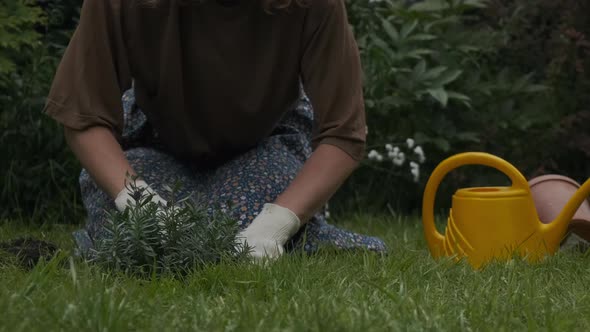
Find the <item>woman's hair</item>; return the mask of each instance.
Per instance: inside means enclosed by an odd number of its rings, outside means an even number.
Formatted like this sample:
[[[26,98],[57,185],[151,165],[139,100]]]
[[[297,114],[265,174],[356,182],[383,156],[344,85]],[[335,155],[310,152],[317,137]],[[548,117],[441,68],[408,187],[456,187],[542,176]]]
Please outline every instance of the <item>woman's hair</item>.
[[[310,0],[258,0],[261,4],[264,9],[268,12],[272,12],[278,10],[283,10],[288,9],[294,5],[301,7],[307,6]],[[156,6],[163,0],[137,0],[141,3],[150,6]],[[182,3],[202,3],[208,0],[183,0]],[[251,0],[238,0],[241,1],[253,1]]]

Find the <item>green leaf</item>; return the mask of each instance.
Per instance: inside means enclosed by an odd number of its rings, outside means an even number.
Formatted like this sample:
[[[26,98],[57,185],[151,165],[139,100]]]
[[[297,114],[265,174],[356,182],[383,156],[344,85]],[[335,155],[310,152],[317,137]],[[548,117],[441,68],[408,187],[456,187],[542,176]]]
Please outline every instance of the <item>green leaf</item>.
[[[441,87],[442,88],[427,89],[427,92],[444,107],[446,107],[448,103],[448,99],[449,97],[446,91]]]
[[[465,0],[463,3],[463,4],[471,7],[480,8],[485,8],[489,6],[490,1],[488,0]]]
[[[400,33],[402,39],[405,39],[414,31],[418,24],[418,22],[419,21],[415,20],[413,22],[407,23],[403,25]]]
[[[434,11],[440,11],[440,10],[448,8],[448,3],[447,5],[446,1],[440,0],[425,0],[427,1],[423,1],[417,2],[410,6],[409,9],[411,11],[423,12]]]
[[[414,41],[427,41],[434,40],[438,38],[436,35],[428,34],[415,34],[408,37],[407,40]]]
[[[386,106],[398,107],[409,104],[410,103],[406,100],[398,96],[392,95],[393,96],[388,96],[382,99],[380,102],[381,105]]]
[[[449,97],[449,99],[453,99],[461,101],[467,108],[471,109],[472,107],[471,103],[471,99],[470,97],[463,94],[451,91],[447,91],[447,93]]]
[[[481,48],[475,46],[469,45],[461,45],[456,48],[465,53],[473,52],[477,52],[481,50]]]
[[[512,92],[517,93],[523,91],[525,87],[530,82],[531,76],[530,74],[526,74],[528,75],[524,75],[517,80],[516,80],[512,86]]]
[[[423,144],[431,141],[430,137],[424,133],[419,131],[415,133],[414,136],[415,139],[418,144]]]
[[[431,84],[438,86],[443,86],[450,83],[454,81],[461,76],[462,72],[461,70],[449,70],[443,74]]]
[[[393,58],[395,57],[395,53],[388,43],[387,43],[383,40],[377,36],[371,36],[371,38],[375,46],[379,49],[385,52],[388,57]]]
[[[533,85],[529,85],[524,88],[523,91],[527,93],[535,93],[544,92],[550,89],[548,87],[544,85],[536,84],[531,84]]]
[[[435,52],[433,50],[425,49],[416,49],[403,54],[404,57],[417,59],[421,59],[423,55],[427,55],[432,54]]]
[[[461,140],[461,141],[478,143],[481,141],[479,137],[479,134],[475,132],[464,132],[457,134],[457,139]]]
[[[426,62],[423,60],[422,60],[418,62],[414,68],[413,71],[412,75],[418,80],[421,80],[422,76],[425,72],[426,68]]]
[[[436,78],[448,69],[444,66],[439,66],[431,69],[430,69],[423,75],[425,80],[431,80]]]
[[[390,37],[392,41],[397,42],[399,41],[399,34],[396,28],[387,19],[383,19],[382,22],[382,26],[386,34]]]
[[[445,152],[449,151],[451,146],[447,139],[442,138],[436,138],[432,140],[432,143],[441,150]]]
[[[457,24],[461,22],[461,19],[457,16],[447,16],[449,17],[444,17],[440,19],[430,22],[424,25],[424,31],[429,31],[435,27],[439,26],[452,25],[450,26]]]
[[[455,99],[463,101],[471,101],[471,99],[470,97],[460,93],[452,91],[447,91],[447,92],[449,99]]]

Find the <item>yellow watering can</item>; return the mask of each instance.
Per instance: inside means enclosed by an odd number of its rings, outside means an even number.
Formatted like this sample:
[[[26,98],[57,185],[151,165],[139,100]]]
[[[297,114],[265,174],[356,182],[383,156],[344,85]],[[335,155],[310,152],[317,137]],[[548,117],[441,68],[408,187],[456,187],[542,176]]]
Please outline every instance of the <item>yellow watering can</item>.
[[[423,220],[425,236],[431,253],[434,258],[445,256],[453,256],[458,259],[466,258],[473,267],[477,268],[492,260],[510,260],[515,254],[524,257],[531,262],[537,261],[546,255],[555,253],[566,232],[569,223],[578,208],[590,193],[590,179],[585,182],[569,201],[555,220],[544,225],[539,219],[527,180],[513,165],[498,157],[485,153],[471,152],[455,155],[445,160],[434,170],[427,183],[423,199]],[[456,168],[465,165],[482,165],[492,167],[502,172],[510,178],[512,185],[508,187],[479,187],[459,189],[453,196],[451,209],[444,236],[436,230],[434,219],[434,210],[435,196],[440,183],[446,174]]]

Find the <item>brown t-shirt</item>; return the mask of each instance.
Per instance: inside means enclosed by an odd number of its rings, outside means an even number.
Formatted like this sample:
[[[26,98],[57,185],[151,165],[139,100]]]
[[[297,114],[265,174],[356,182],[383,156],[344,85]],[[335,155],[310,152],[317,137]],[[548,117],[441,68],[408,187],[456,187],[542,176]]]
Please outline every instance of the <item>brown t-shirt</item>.
[[[121,95],[134,82],[136,101],[170,152],[178,157],[213,162],[226,160],[252,147],[269,135],[297,98],[300,78],[314,108],[313,146],[330,144],[340,148],[359,161],[363,157],[365,140],[365,120],[362,91],[362,76],[357,46],[347,20],[344,0],[311,0],[309,6],[270,14],[266,13],[255,0],[242,0],[231,6],[225,6],[216,1],[187,4],[181,0],[163,0],[155,7],[146,6],[144,0],[85,0],[79,23],[56,74],[45,109],[46,113],[67,127],[80,130],[93,126],[107,126],[120,138],[123,126]]]

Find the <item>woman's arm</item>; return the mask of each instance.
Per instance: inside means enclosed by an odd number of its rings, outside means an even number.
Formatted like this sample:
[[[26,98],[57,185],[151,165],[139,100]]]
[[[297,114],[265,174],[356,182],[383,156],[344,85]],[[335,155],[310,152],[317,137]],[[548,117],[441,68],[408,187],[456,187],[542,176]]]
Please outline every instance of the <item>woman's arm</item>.
[[[283,193],[279,196],[275,202],[276,204],[289,209],[297,215],[302,223],[307,222],[329,199],[337,190],[358,165],[358,162],[340,148],[327,144],[321,144],[317,148],[306,162],[294,180]]]
[[[241,232],[238,237],[242,243],[247,243],[252,249],[251,256],[260,259],[266,257],[273,259],[283,254],[284,250],[284,244],[295,234],[302,224],[308,221],[327,201],[356,167],[358,163],[348,154],[338,147],[327,144],[320,144],[311,157],[307,160],[294,180],[288,187],[276,200],[274,204],[265,204],[263,210],[254,220],[251,225]]]
[[[363,158],[366,138],[366,125],[362,84],[362,72],[358,48],[348,21],[344,0],[333,0],[314,3],[310,5],[307,22],[303,30],[305,47],[302,56],[301,73],[304,89],[313,107],[314,115],[314,125],[312,145],[315,150],[294,181],[278,199],[277,204],[289,208],[305,222],[322,207],[352,172]]]
[[[128,183],[127,175],[137,175],[129,163],[121,147],[115,138],[113,134],[108,128],[100,126],[94,126],[84,130],[77,130],[65,127],[65,136],[68,144],[80,162],[100,188],[104,190],[110,197],[114,199],[116,207],[119,211],[123,211],[128,205],[129,201],[133,201],[130,187],[125,185]],[[147,191],[152,195],[151,201],[158,204],[166,205],[168,203],[160,196],[142,179],[135,179],[135,188]]]
[[[128,5],[121,1],[86,0],[82,6],[80,20],[61,61],[54,78],[44,111],[48,115],[63,125],[67,142],[80,162],[101,188],[114,198],[124,189],[126,173],[134,174],[115,137],[122,134],[124,123],[121,95],[131,87],[131,75],[123,30],[122,9]]]
[[[76,130],[65,127],[65,136],[68,144],[82,165],[96,182],[100,188],[104,190],[111,198],[115,199],[124,187],[127,173],[136,175],[126,158],[121,147],[110,130],[106,127],[96,126],[83,130]]]

